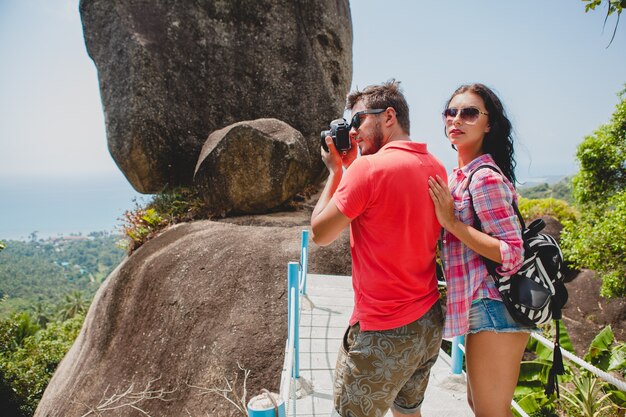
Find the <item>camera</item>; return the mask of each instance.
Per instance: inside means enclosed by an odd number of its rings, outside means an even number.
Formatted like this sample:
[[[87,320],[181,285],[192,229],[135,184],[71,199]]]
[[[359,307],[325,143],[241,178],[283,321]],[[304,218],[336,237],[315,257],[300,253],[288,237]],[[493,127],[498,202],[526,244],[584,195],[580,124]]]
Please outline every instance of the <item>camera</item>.
[[[329,150],[325,141],[325,136],[331,136],[334,144],[336,148],[339,152],[346,151],[351,149],[351,144],[349,134],[351,128],[350,124],[348,124],[344,118],[333,120],[330,124],[330,130],[326,130],[321,132],[321,145],[327,153]]]

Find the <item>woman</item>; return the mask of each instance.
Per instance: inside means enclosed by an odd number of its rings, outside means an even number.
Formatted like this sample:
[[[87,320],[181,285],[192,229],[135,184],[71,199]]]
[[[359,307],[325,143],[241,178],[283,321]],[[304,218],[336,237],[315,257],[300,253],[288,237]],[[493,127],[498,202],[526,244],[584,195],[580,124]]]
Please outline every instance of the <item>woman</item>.
[[[439,177],[429,179],[430,194],[434,204],[438,220],[444,229],[443,261],[447,284],[447,312],[444,337],[466,334],[466,360],[468,401],[476,416],[513,416],[510,405],[517,382],[522,357],[531,329],[514,321],[506,309],[485,264],[485,258],[498,264],[497,272],[509,275],[519,269],[523,260],[523,245],[520,225],[512,205],[516,200],[514,168],[515,164],[511,126],[500,101],[493,91],[481,84],[463,85],[453,93],[443,114],[446,135],[458,155],[458,166],[449,177],[448,185]],[[478,217],[481,226],[475,226],[474,212]],[[493,166],[497,171],[487,168],[475,169],[483,165]],[[475,171],[470,184],[468,178]]]

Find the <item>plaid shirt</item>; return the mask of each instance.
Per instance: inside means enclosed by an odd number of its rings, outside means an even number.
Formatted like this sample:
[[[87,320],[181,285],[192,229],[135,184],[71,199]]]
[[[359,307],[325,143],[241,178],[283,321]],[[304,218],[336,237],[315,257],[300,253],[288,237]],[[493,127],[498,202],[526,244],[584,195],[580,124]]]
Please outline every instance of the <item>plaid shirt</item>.
[[[499,239],[502,263],[496,270],[504,275],[512,274],[520,268],[523,261],[523,244],[520,224],[511,203],[517,200],[515,190],[506,177],[488,168],[482,169],[473,176],[471,187],[473,202],[473,209],[470,201],[467,180],[472,171],[481,165],[486,164],[498,167],[490,154],[486,154],[477,158],[461,169],[455,168],[449,178],[449,187],[453,197],[455,214],[459,220],[468,225],[474,225],[474,208],[480,220],[483,232]],[[443,255],[447,285],[447,308],[444,337],[450,337],[467,333],[469,326],[469,309],[473,300],[484,298],[501,300],[501,297],[480,255],[470,249],[451,233],[444,231],[443,240]]]

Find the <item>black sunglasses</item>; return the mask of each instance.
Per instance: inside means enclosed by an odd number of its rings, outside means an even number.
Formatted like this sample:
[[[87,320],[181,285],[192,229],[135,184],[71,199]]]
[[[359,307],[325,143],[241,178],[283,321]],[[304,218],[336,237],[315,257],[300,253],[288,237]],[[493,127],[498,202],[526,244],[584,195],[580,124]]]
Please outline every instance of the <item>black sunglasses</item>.
[[[443,113],[443,118],[446,123],[450,122],[454,119],[459,115],[460,119],[464,122],[470,124],[475,123],[478,119],[481,114],[488,115],[488,113],[483,112],[479,109],[475,107],[457,108],[451,108],[446,109]]]
[[[351,120],[351,127],[357,130],[359,129],[361,122],[361,117],[362,115],[373,114],[379,114],[385,111],[387,109],[369,109],[371,110],[366,110],[358,112],[354,114]]]

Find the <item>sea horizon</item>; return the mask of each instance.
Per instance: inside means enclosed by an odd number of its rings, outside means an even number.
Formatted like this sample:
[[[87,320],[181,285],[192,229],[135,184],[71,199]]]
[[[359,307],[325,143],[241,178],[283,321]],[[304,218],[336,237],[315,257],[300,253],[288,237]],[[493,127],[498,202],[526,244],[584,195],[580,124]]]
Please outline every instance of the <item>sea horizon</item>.
[[[45,239],[75,235],[87,235],[93,232],[103,232],[122,233],[123,217],[125,211],[133,209],[137,203],[145,204],[152,196],[138,193],[122,175],[109,175],[83,177],[13,178],[4,177],[0,187],[0,240],[5,241],[15,240],[28,241],[36,233],[37,239]],[[520,181],[520,188],[528,187],[546,182],[551,183],[568,176],[564,174],[524,179]]]
[[[6,241],[15,240],[28,241],[35,232],[38,239],[43,239],[80,234],[87,235],[92,232],[121,232],[122,218],[125,211],[133,209],[135,204],[147,201],[151,196],[137,193],[124,177],[120,175],[97,175],[85,177],[9,178],[3,177],[0,186],[0,240]]]

